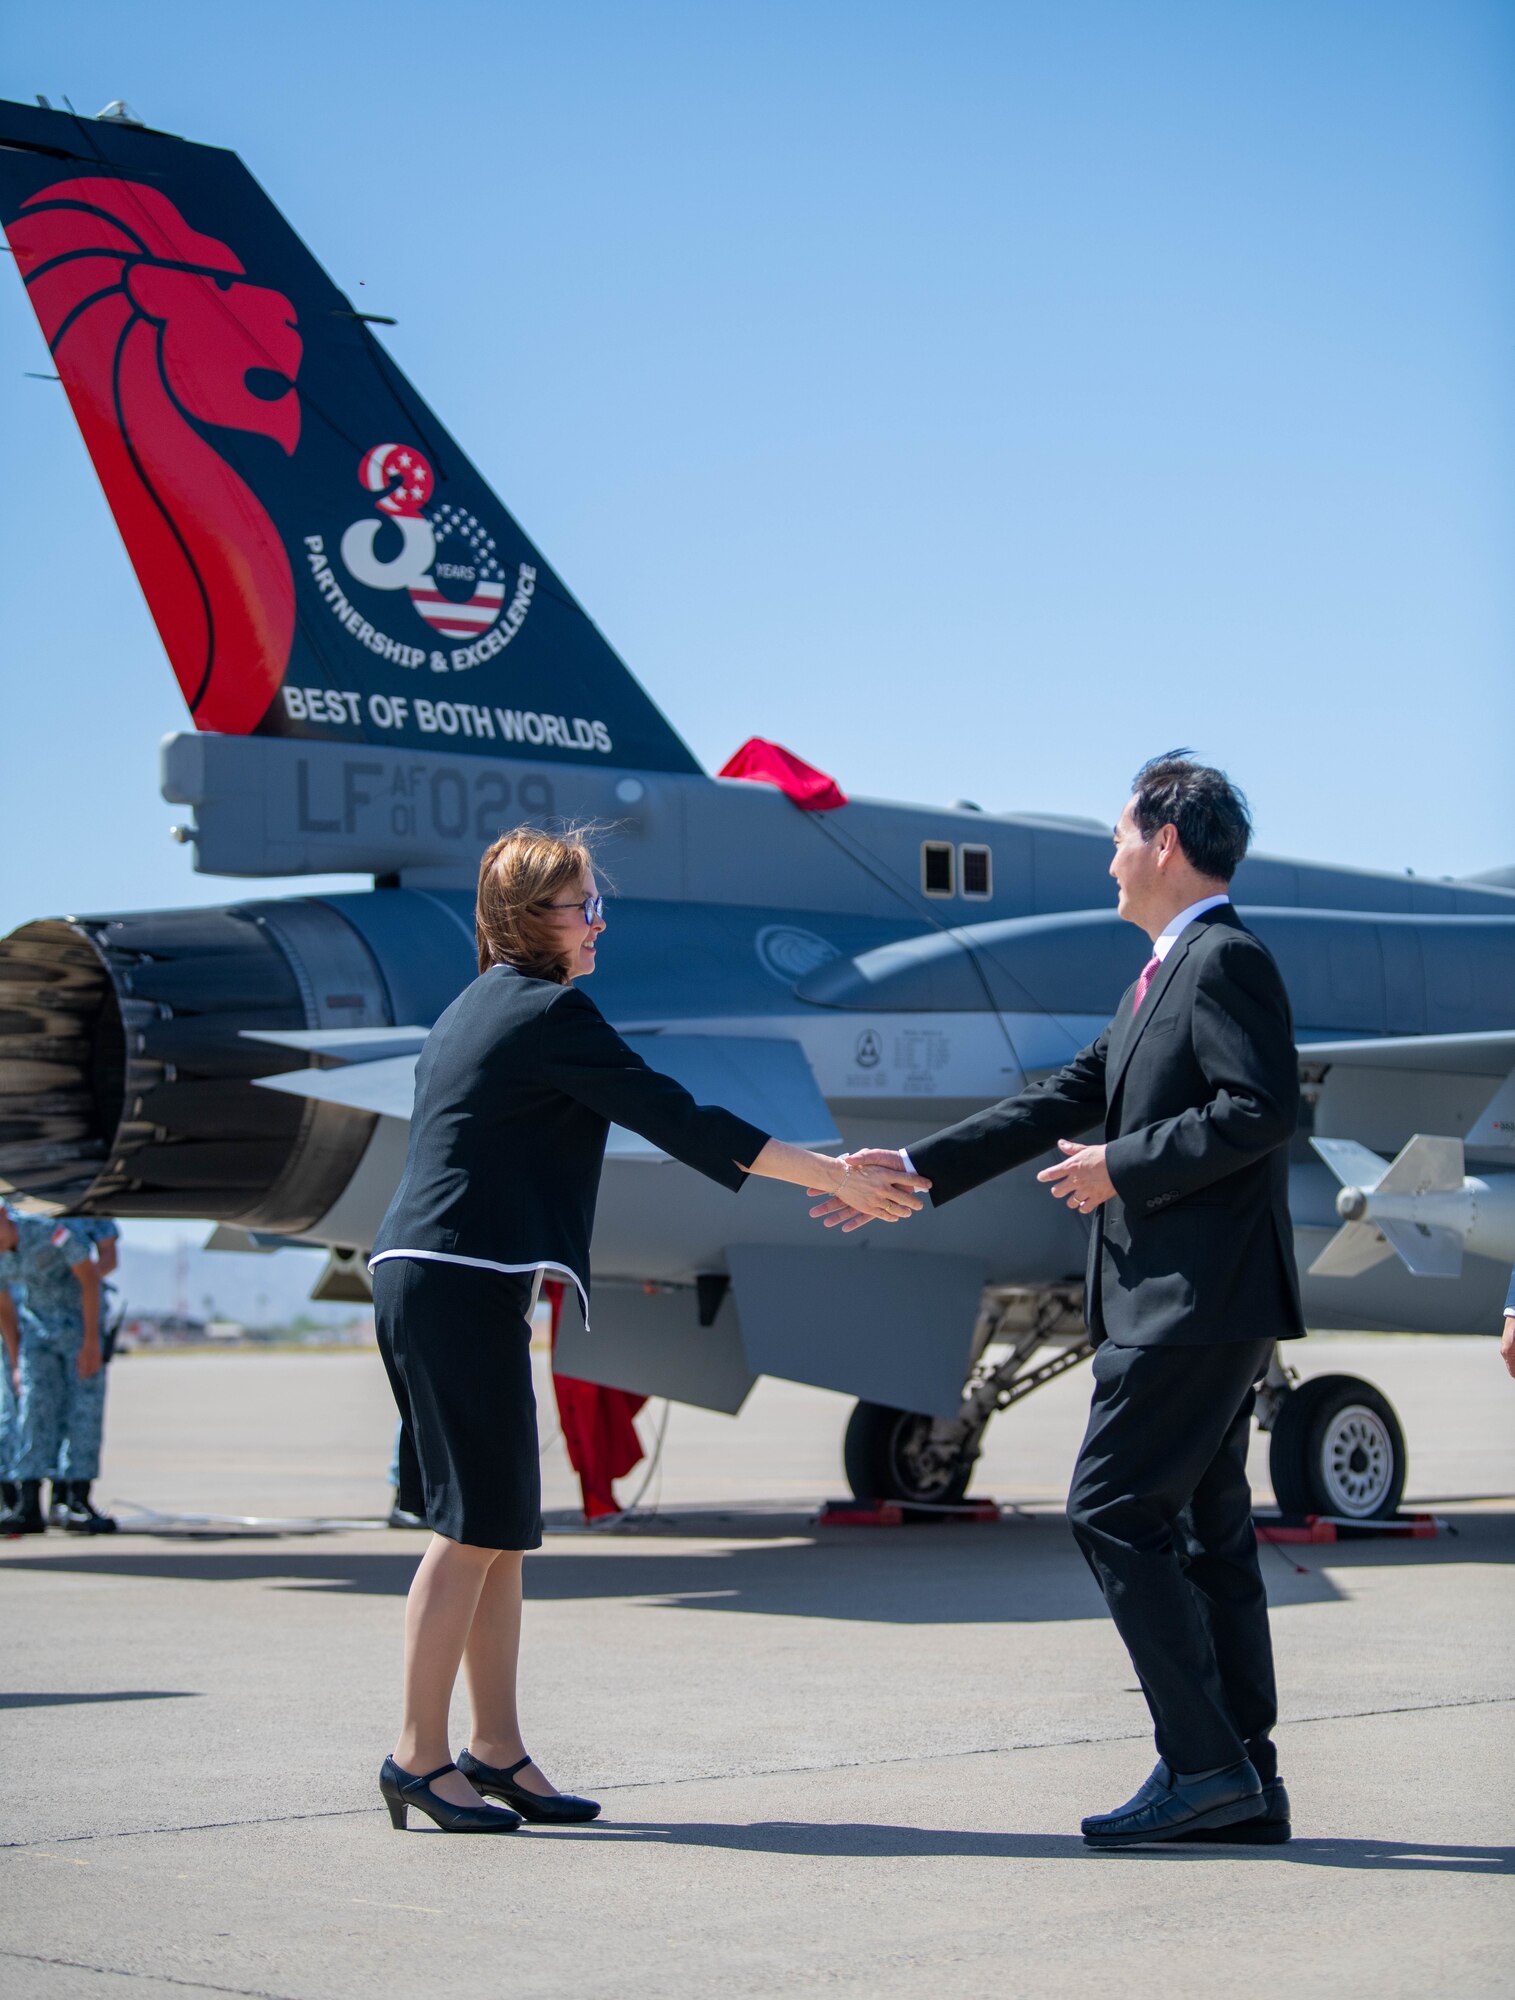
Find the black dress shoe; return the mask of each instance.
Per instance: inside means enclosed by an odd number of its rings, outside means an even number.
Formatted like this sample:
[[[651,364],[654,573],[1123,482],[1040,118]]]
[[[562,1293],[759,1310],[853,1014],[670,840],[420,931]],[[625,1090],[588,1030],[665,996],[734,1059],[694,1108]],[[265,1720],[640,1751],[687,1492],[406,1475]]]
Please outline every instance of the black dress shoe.
[[[432,1782],[459,1766],[450,1762],[418,1777],[404,1771],[388,1756],[381,1767],[379,1782],[395,1830],[406,1830],[408,1811],[412,1805],[426,1813],[443,1832],[490,1834],[514,1832],[522,1823],[521,1816],[510,1809],[487,1805],[476,1806],[458,1805],[431,1791]]]
[[[489,1766],[464,1749],[457,1761],[457,1767],[479,1792],[503,1799],[526,1819],[545,1824],[567,1824],[587,1822],[597,1818],[601,1810],[599,1803],[589,1799],[561,1794],[543,1797],[512,1782],[516,1774],[533,1761],[529,1755],[504,1768]]]
[[[19,1498],[16,1505],[0,1518],[0,1536],[13,1536],[45,1533],[47,1524],[41,1505],[41,1482],[36,1480],[17,1481]]]
[[[1285,1844],[1292,1836],[1290,1801],[1282,1779],[1276,1778],[1263,1786],[1261,1811],[1246,1819],[1211,1829],[1189,1830],[1176,1835],[1182,1841],[1234,1844]]]
[[[61,1519],[61,1525],[67,1532],[91,1535],[116,1533],[118,1526],[115,1518],[102,1513],[94,1507],[91,1498],[91,1481],[72,1482]]]
[[[1262,1804],[1262,1787],[1251,1761],[1244,1759],[1232,1766],[1208,1776],[1186,1778],[1173,1772],[1161,1761],[1139,1792],[1116,1812],[1086,1817],[1080,1824],[1084,1839],[1090,1845],[1108,1847],[1176,1840],[1191,1832],[1205,1838],[1211,1830],[1256,1817]]]

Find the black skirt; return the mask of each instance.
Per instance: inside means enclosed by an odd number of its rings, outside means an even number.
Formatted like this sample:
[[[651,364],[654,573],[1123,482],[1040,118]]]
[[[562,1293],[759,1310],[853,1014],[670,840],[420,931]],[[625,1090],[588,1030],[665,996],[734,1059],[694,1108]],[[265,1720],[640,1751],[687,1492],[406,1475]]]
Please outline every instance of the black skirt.
[[[402,1421],[399,1503],[449,1540],[489,1548],[526,1551],[542,1545],[540,1463],[530,1356],[529,1310],[535,1273],[515,1274],[411,1257],[391,1257],[374,1267],[373,1284],[377,1337]]]

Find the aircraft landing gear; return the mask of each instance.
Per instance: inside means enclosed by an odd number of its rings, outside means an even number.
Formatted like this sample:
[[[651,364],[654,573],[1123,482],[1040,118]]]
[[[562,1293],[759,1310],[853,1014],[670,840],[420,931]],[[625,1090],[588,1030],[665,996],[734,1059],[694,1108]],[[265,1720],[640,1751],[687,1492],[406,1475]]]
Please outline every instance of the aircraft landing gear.
[[[922,1507],[954,1505],[964,1499],[990,1417],[1082,1362],[1093,1349],[1082,1316],[1081,1286],[1044,1289],[996,1287],[985,1292],[973,1348],[977,1361],[956,1417],[941,1419],[860,1400],[853,1410],[844,1439],[844,1468],[853,1496],[861,1501],[895,1501]],[[1033,1367],[1033,1357],[1044,1347],[1053,1351]]]
[[[845,1432],[843,1450],[845,1474],[853,1495],[863,1501],[896,1500],[919,1506],[953,1505],[963,1500],[977,1456],[976,1439],[972,1451],[966,1449],[968,1441],[957,1420],[941,1420],[861,1400],[854,1407]]]
[[[1393,1407],[1375,1386],[1346,1374],[1315,1377],[1295,1386],[1276,1355],[1259,1398],[1259,1426],[1271,1430],[1269,1471],[1279,1509],[1286,1514],[1324,1516],[1366,1521],[1392,1518],[1398,1510],[1405,1486],[1407,1457],[1403,1431]]]
[[[1085,1361],[1093,1349],[1082,1315],[1082,1287],[1073,1285],[1044,1289],[997,1287],[986,1290],[975,1335],[975,1364],[956,1417],[936,1418],[860,1400],[852,1412],[844,1442],[844,1470],[854,1497],[863,1502],[894,1501],[925,1508],[958,1504],[967,1492],[990,1418]],[[1393,1518],[1403,1497],[1408,1462],[1403,1431],[1392,1405],[1372,1384],[1354,1377],[1330,1374],[1299,1383],[1275,1353],[1257,1398],[1257,1427],[1271,1433],[1270,1476],[1282,1513],[1367,1521]]]

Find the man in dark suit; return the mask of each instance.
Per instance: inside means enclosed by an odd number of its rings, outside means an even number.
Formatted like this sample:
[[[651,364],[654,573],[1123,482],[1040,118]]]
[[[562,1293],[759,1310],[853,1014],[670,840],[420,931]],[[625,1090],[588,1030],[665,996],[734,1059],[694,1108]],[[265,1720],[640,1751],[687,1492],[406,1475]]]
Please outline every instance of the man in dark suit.
[[[1160,1762],[1126,1806],[1083,1820],[1084,1838],[1097,1846],[1193,1838],[1278,1842],[1289,1839],[1289,1808],[1271,1738],[1276,1709],[1271,1643],[1245,1467],[1254,1391],[1277,1341],[1304,1333],[1287,1200],[1287,1150],[1299,1109],[1290,1006],[1272,956],[1237,918],[1226,889],[1251,835],[1246,802],[1223,774],[1174,751],[1142,768],[1114,833],[1118,913],[1150,936],[1154,952],[1104,1032],[1063,1069],[979,1114],[911,1146],[909,1155],[859,1154],[868,1163],[900,1162],[930,1179],[934,1207],[1058,1145],[1063,1158],[1037,1177],[1091,1223],[1085,1313],[1096,1344],[1092,1409],[1068,1501],[1068,1518],[1131,1656],[1153,1717]],[[833,1226],[855,1221],[835,1199],[812,1211]]]

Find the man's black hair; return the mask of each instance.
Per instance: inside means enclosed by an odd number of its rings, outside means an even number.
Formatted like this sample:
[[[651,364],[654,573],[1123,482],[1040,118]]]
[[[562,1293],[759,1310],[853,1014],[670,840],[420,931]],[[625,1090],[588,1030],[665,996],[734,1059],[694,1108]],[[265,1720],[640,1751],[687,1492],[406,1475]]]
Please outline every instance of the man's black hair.
[[[1244,796],[1222,771],[1195,762],[1186,749],[1175,749],[1147,762],[1133,778],[1133,818],[1144,840],[1150,839],[1163,825],[1173,824],[1184,856],[1199,873],[1228,883],[1246,853],[1252,830],[1250,811]]]

